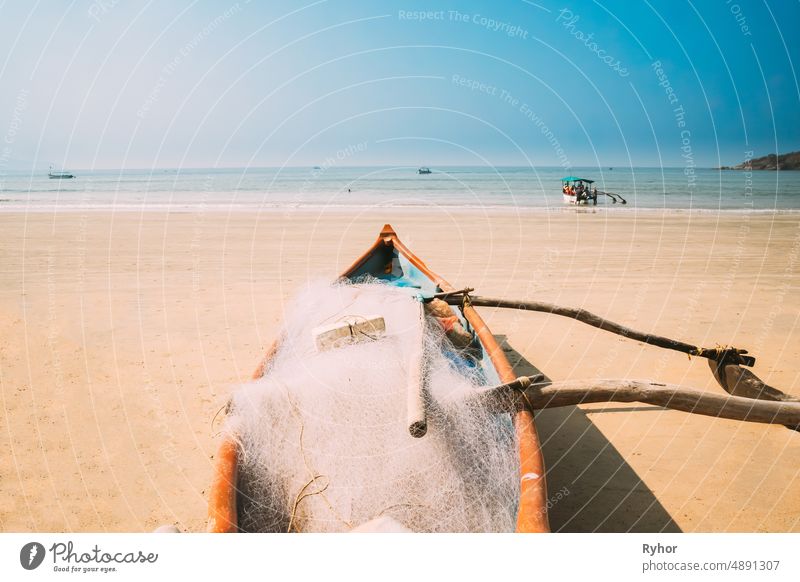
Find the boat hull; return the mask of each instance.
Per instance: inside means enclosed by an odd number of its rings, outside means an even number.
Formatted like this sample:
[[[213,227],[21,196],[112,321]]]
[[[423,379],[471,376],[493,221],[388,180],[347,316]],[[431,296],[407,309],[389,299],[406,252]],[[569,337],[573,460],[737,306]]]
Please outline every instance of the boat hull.
[[[596,199],[590,199],[588,200],[584,199],[580,201],[577,200],[577,196],[573,195],[563,194],[562,192],[562,197],[564,202],[568,204],[577,205],[595,205],[602,202],[603,197],[599,197],[595,200]]]
[[[375,243],[342,274],[341,278],[356,279],[366,274],[390,282],[402,280],[404,284],[420,288],[425,293],[455,291],[454,287],[430,269],[401,242],[390,225],[385,225]],[[519,408],[512,415],[520,463],[520,492],[516,528],[517,532],[549,532],[544,463],[532,412],[526,408]],[[236,502],[236,489],[238,477],[238,451],[232,439],[225,439],[220,448],[210,495],[208,532],[238,532],[238,522]],[[494,336],[476,310],[466,302],[456,313],[475,334],[482,349],[486,366],[493,380],[505,383],[517,378],[512,367]],[[253,375],[255,379],[264,375],[278,347],[275,341]]]

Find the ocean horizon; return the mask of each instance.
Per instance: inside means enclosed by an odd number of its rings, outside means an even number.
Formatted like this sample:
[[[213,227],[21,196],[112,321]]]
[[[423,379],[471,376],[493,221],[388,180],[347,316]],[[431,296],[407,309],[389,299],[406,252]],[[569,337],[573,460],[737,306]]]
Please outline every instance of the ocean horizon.
[[[431,167],[431,174],[419,175],[415,166],[326,166],[72,170],[75,179],[49,179],[46,171],[6,171],[0,175],[0,211],[105,210],[243,210],[285,208],[443,207],[489,209],[568,209],[561,198],[560,179],[567,174],[592,179],[598,189],[624,198],[628,204],[612,203],[611,198],[600,196],[597,208],[624,210],[631,208],[676,211],[789,212],[800,211],[800,171],[751,171],[704,168],[632,167],[609,168],[585,167],[449,166]]]

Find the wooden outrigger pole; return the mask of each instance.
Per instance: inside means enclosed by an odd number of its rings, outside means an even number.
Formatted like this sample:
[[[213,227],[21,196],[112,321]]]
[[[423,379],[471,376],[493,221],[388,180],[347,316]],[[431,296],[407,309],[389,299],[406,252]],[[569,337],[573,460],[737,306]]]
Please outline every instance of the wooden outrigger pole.
[[[800,430],[800,400],[766,384],[750,371],[740,366],[754,366],[756,359],[747,350],[730,347],[704,348],[661,336],[638,331],[610,321],[585,310],[564,307],[542,302],[508,300],[470,295],[472,287],[457,291],[438,294],[434,296],[451,304],[468,304],[474,307],[497,307],[549,313],[570,318],[615,334],[651,345],[708,359],[713,375],[722,388],[732,396],[727,398],[684,387],[630,380],[611,380],[538,384],[529,380],[525,387],[512,383],[488,389],[487,398],[497,398],[500,393],[519,392],[533,409],[546,408],[596,402],[640,402],[693,413],[745,421],[784,425],[792,430]]]

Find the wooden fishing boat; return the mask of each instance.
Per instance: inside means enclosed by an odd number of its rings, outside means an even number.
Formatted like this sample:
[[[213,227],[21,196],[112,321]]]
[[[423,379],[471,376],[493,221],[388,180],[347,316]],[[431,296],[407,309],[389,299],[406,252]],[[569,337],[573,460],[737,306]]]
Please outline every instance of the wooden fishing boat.
[[[600,202],[604,202],[609,198],[615,205],[618,201],[622,204],[628,203],[621,195],[609,192],[601,191],[597,191],[594,180],[590,179],[573,176],[566,176],[561,179],[563,201],[568,204],[579,205],[596,205]]]
[[[434,272],[402,243],[390,225],[385,225],[375,243],[340,276],[352,280],[369,275],[399,287],[418,288],[423,296],[456,291],[448,282]],[[546,504],[546,489],[544,465],[532,411],[521,404],[511,411],[520,462],[520,492],[516,525],[517,532],[549,532]],[[239,452],[233,438],[226,438],[219,447],[209,501],[208,532],[238,532],[237,493]],[[452,307],[453,313],[467,330],[474,334],[479,364],[482,368],[488,383],[511,383],[516,377],[508,360],[489,329],[475,309],[467,300],[460,304]],[[263,376],[278,347],[276,342],[270,349],[254,374],[254,379]]]
[[[561,179],[562,183],[562,192],[564,203],[579,205],[597,204],[598,199],[596,187],[592,190],[594,180],[572,176],[568,176]]]

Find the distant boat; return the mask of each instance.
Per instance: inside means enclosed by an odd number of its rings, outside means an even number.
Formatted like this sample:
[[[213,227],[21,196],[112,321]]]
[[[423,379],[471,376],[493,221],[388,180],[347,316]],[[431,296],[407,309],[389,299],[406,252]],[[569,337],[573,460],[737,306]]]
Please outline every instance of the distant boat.
[[[418,169],[418,174],[422,175],[427,174],[432,174],[432,171],[427,167],[422,167]]]
[[[51,163],[48,175],[49,179],[73,179],[75,176],[71,173],[64,171],[54,171],[54,167]]]
[[[593,180],[589,179],[572,176],[562,177],[562,193],[564,202],[569,204],[586,205],[591,204],[596,205],[598,198],[596,188],[592,189]]]
[[[596,205],[599,201],[605,201],[607,197],[614,203],[621,202],[623,205],[628,203],[621,195],[602,191],[598,191],[596,187],[593,187],[594,181],[590,179],[573,176],[568,176],[561,179],[563,199],[565,203],[579,205]]]

